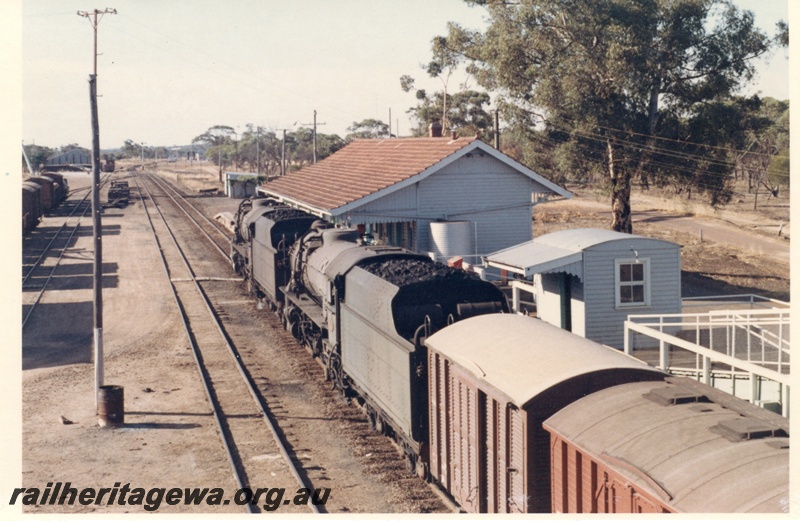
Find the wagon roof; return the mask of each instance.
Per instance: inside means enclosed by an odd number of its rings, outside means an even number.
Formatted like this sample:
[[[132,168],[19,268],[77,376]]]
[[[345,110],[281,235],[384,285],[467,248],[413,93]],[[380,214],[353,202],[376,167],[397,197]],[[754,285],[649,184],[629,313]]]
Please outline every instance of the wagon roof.
[[[566,407],[544,422],[545,427],[573,443],[586,454],[618,469],[625,478],[659,496],[670,506],[681,512],[699,513],[754,512],[781,512],[781,500],[788,498],[789,466],[789,438],[784,436],[732,441],[739,435],[746,436],[760,425],[766,430],[780,431],[782,426],[788,429],[788,421],[773,413],[769,413],[739,400],[738,406],[715,396],[719,391],[706,388],[708,402],[670,403],[669,397],[694,395],[701,396],[694,383],[672,378],[670,383],[662,382],[630,383],[597,392]]]
[[[480,316],[457,322],[436,333],[426,340],[426,345],[442,354],[473,374],[479,381],[483,381],[504,394],[519,408],[550,388],[579,376],[602,371],[615,370],[625,371],[636,370],[652,373],[659,373],[644,363],[609,347],[601,345],[531,317],[511,314],[494,314]]]

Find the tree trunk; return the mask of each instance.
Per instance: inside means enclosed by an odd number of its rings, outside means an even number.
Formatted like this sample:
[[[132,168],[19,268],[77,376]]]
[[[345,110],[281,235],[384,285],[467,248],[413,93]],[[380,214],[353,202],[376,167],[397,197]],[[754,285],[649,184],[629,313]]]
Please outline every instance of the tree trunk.
[[[612,141],[607,141],[609,174],[611,182],[612,212],[612,217],[611,230],[632,234],[632,227],[630,202],[631,186],[630,172],[625,168],[618,169],[615,165],[614,152]]]

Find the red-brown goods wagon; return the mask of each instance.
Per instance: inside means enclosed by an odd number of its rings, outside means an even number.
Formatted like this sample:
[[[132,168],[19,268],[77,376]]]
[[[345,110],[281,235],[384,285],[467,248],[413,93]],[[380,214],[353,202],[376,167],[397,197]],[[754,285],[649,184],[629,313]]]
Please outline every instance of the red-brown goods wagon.
[[[780,513],[788,497],[789,459],[788,419],[684,378],[670,378],[666,381],[625,384],[590,395],[566,407],[544,422],[545,429],[551,433],[552,489],[553,512],[561,513],[661,513],[672,512],[695,513]]]
[[[67,198],[68,194],[68,182],[62,174],[56,173],[45,172],[41,173],[41,177],[48,178],[52,180],[57,185],[56,194],[56,205],[60,204],[63,200]]]
[[[56,187],[53,181],[48,178],[37,176],[33,176],[26,181],[37,184],[41,187],[40,195],[43,214],[50,211],[57,205],[56,199]]]
[[[618,352],[535,319],[518,315],[483,315],[452,324],[427,339],[430,401],[430,474],[467,512],[551,512],[549,435],[542,427],[542,421],[568,404],[598,390],[623,383],[664,379],[664,374]]]
[[[37,226],[42,216],[41,193],[41,188],[38,184],[25,181],[22,184],[22,196],[23,200],[22,209],[23,233],[27,233]]]

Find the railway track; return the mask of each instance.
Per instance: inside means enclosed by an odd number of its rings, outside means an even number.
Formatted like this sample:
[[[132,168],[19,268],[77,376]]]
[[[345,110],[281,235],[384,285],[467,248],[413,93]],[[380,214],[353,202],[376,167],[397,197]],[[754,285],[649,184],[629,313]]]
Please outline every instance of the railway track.
[[[209,242],[223,257],[227,261],[231,260],[228,252],[231,235],[215,222],[207,217],[203,212],[196,207],[181,193],[169,183],[152,174],[143,174],[147,179],[156,184],[195,225]]]
[[[313,488],[296,458],[287,448],[268,408],[252,378],[242,364],[238,350],[230,340],[220,319],[220,314],[203,284],[231,284],[227,263],[209,262],[206,243],[178,238],[193,236],[186,228],[206,228],[191,216],[186,200],[153,176],[137,175],[134,179],[163,262],[181,319],[209,400],[238,488],[254,490],[263,487],[281,487],[289,490]],[[293,505],[287,498],[280,507],[282,512],[325,511],[310,500],[304,505]],[[266,506],[251,501],[246,505],[248,512],[259,512]],[[181,216],[189,217],[191,224],[181,221]],[[212,242],[211,234],[204,230],[204,235]]]
[[[53,232],[52,236],[36,259],[28,267],[23,260],[22,288],[23,292],[23,306],[29,306],[23,317],[22,328],[24,329],[33,314],[54,277],[66,253],[76,234],[81,227],[81,221],[91,209],[91,202],[89,198],[91,189],[79,189],[87,192],[79,199],[67,199],[59,209],[59,214],[64,215],[70,205],[72,207],[59,228]],[[110,175],[106,175],[101,181],[101,188],[107,181]],[[50,253],[58,251],[53,262],[47,262],[54,258]]]

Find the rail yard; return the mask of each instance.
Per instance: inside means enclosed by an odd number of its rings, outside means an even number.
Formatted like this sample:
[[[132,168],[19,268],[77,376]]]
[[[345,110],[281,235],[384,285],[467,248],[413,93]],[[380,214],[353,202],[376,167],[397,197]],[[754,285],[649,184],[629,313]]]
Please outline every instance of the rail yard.
[[[389,440],[372,431],[358,409],[346,406],[324,381],[321,368],[282,328],[279,321],[243,293],[244,284],[229,268],[227,239],[166,183],[150,176],[117,172],[113,178],[130,182],[130,205],[104,210],[104,295],[106,315],[106,381],[125,388],[125,425],[117,429],[98,429],[93,396],[91,364],[69,365],[91,360],[91,280],[89,274],[91,239],[85,218],[77,234],[77,217],[68,215],[75,208],[85,209],[86,174],[74,174],[74,193],[58,214],[47,218],[25,242],[24,343],[24,438],[23,486],[35,487],[65,475],[74,486],[110,487],[120,481],[139,487],[220,487],[231,493],[242,486],[296,490],[307,486],[331,491],[326,503],[315,508],[324,512],[449,512],[449,507],[423,482],[405,472],[403,460]],[[25,507],[34,512],[144,511],[141,506],[61,506]],[[249,512],[248,505],[161,506],[160,512]],[[281,504],[278,512],[312,512],[311,500],[305,505]],[[208,198],[217,211],[239,203],[221,198]],[[202,225],[216,245],[198,230]],[[202,361],[203,378],[199,372],[196,357]],[[204,380],[214,398],[209,400]]]
[[[691,495],[711,493],[728,468],[706,474],[689,460],[681,467],[681,445],[666,454],[674,466],[664,470],[649,459],[680,423],[702,432],[707,448],[753,465],[748,472],[764,471],[758,488],[736,480],[738,502],[713,507],[758,512],[779,511],[788,467],[788,420],[699,384],[676,379],[607,348],[529,317],[511,315],[497,287],[398,248],[372,244],[357,232],[340,230],[266,198],[239,206],[239,200],[188,194],[152,171],[109,173],[103,189],[110,203],[103,213],[106,372],[106,382],[125,388],[125,422],[113,430],[97,427],[91,367],[91,237],[80,221],[86,210],[87,178],[70,174],[71,195],[25,238],[23,268],[23,487],[68,481],[79,487],[221,487],[230,498],[238,490],[286,489],[283,501],[223,502],[202,505],[160,504],[160,512],[474,512],[703,512],[703,503]],[[615,400],[634,403],[642,415],[674,419],[653,439],[636,430],[608,445],[627,457],[623,461],[569,432],[591,420],[584,411]],[[51,503],[26,506],[28,512],[140,512],[141,504],[60,506]],[[236,215],[233,234],[212,221],[220,211]],[[591,484],[582,478],[581,459],[592,462]],[[524,338],[540,338],[542,344],[520,349]],[[610,414],[603,429],[618,432],[633,423],[613,427]],[[677,467],[692,484],[672,480]],[[304,501],[292,494],[308,489]],[[123,186],[127,201],[118,205]]]

